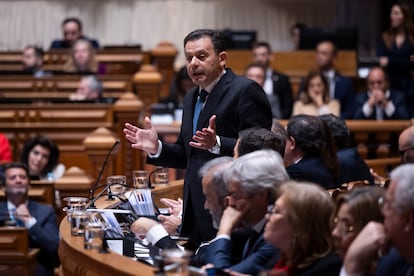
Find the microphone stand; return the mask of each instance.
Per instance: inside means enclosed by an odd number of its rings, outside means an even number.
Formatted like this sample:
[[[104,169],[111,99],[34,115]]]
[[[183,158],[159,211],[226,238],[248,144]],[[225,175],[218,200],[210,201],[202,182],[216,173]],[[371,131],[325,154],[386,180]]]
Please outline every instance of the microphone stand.
[[[152,186],[151,179],[152,175],[158,171],[162,169],[163,169],[163,167],[159,167],[155,169],[149,174],[148,179],[148,189],[154,189],[155,187],[156,186]]]
[[[107,164],[109,157],[112,152],[117,146],[120,142],[121,141],[117,140],[115,142],[109,150],[106,156],[102,167],[99,173],[95,183],[93,187],[90,191],[90,203],[88,207],[89,208],[96,208],[95,204],[94,204],[97,199],[101,196],[106,189],[104,189],[99,193],[97,197],[94,197],[94,193],[97,188],[98,188],[98,184],[102,176],[104,170]]]

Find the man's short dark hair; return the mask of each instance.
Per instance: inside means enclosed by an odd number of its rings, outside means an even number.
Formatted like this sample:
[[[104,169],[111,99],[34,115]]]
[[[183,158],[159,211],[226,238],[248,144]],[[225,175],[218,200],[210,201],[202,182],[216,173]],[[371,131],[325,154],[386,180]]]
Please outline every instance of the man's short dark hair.
[[[258,63],[252,63],[248,65],[245,69],[245,73],[252,68],[261,68],[259,69],[263,70],[265,76],[266,74],[266,67],[265,67]]]
[[[258,150],[263,149],[271,149],[276,151],[282,156],[284,155],[284,151],[286,139],[286,135],[284,133],[280,134],[281,133],[277,134],[267,129],[263,128],[254,127],[252,128],[245,129],[239,132],[239,140],[237,150],[239,156]]]
[[[82,23],[79,18],[73,17],[67,17],[69,18],[65,18],[62,23],[62,27],[67,24],[67,23],[72,22],[76,23],[78,26],[79,31],[82,31]]]
[[[222,36],[219,31],[214,30],[210,29],[198,29],[194,31],[193,31],[187,35],[184,39],[184,47],[185,47],[188,41],[198,40],[199,39],[203,37],[209,37],[211,40],[214,47],[216,53],[218,54],[221,52],[226,51],[224,40]]]
[[[318,42],[316,47],[318,47],[320,44],[325,43],[330,43],[333,47],[333,55],[337,55],[338,50],[336,45],[332,40],[326,39],[324,40],[323,40],[319,42]]]
[[[264,41],[260,41],[258,42],[253,45],[253,49],[255,49],[259,47],[265,47],[270,55],[272,52],[272,51],[271,47],[269,43]]]
[[[29,172],[28,167],[24,164],[20,162],[10,162],[12,163],[7,163],[3,165],[2,164],[3,172],[4,173],[0,173],[0,185],[5,186],[6,182],[6,177],[5,179],[6,171],[13,168],[20,168],[24,170],[26,174],[27,178],[29,178]]]

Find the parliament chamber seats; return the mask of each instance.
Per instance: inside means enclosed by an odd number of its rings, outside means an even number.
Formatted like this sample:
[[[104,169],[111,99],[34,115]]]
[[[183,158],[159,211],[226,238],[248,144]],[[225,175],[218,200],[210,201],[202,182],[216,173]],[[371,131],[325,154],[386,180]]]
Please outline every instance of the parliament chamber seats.
[[[273,51],[273,63],[272,65],[273,69],[289,76],[292,88],[292,92],[295,94],[298,90],[303,77],[307,75],[310,70],[316,69],[315,51],[311,50],[302,50],[298,51]],[[348,77],[356,78],[357,74],[357,56],[356,51],[344,50],[339,50],[335,65],[336,69],[342,74]],[[237,74],[243,75],[246,67],[252,62],[252,54],[251,50],[229,50],[226,65],[230,68]]]
[[[36,257],[39,252],[39,249],[29,248],[29,243],[27,229],[22,227],[7,226],[3,227],[0,227],[0,275],[12,275],[31,276],[34,272],[36,264]]]

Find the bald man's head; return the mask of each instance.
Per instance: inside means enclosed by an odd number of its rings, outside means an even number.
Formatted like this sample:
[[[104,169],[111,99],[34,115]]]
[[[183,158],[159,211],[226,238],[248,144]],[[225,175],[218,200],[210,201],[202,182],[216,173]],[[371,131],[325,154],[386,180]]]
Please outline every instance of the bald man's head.
[[[414,163],[414,126],[412,126],[407,128],[400,134],[398,144],[400,154],[402,162],[407,163]]]

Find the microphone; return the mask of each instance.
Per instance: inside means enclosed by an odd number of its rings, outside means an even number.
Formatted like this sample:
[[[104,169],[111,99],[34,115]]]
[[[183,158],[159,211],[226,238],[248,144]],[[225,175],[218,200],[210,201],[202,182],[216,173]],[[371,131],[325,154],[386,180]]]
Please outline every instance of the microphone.
[[[103,166],[102,166],[95,183],[93,187],[90,191],[90,201],[91,201],[88,207],[89,208],[96,208],[96,206],[94,204],[97,199],[104,193],[102,192],[96,197],[94,197],[94,193],[97,188],[98,188],[98,184],[102,176],[104,170],[107,164],[109,157],[112,152],[117,146],[120,142],[121,141],[117,140],[115,142],[109,150],[106,156],[104,161]],[[102,190],[105,191],[105,189]]]

